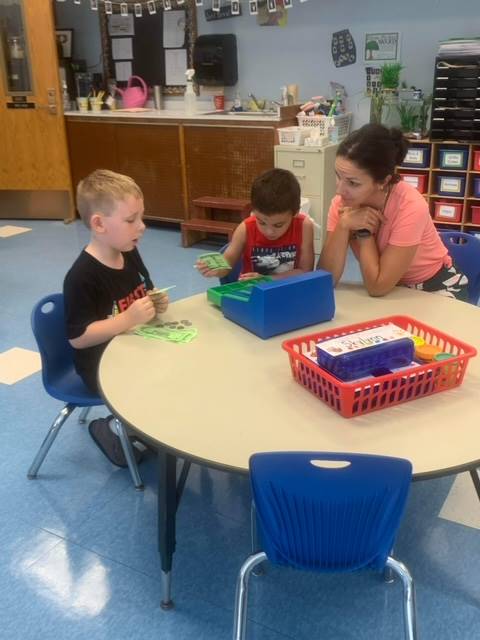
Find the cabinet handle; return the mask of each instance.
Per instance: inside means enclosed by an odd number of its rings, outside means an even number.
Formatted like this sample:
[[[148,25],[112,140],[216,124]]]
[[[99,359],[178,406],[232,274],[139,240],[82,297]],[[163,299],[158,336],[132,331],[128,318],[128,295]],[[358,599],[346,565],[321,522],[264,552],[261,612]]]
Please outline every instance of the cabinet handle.
[[[300,180],[304,180],[308,177],[305,175],[300,175],[294,174],[297,179]]]

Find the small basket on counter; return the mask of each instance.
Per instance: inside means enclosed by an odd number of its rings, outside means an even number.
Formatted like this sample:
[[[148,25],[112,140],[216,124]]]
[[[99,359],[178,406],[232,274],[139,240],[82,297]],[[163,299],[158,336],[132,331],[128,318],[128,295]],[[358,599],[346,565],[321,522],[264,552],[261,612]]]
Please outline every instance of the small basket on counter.
[[[349,134],[350,130],[352,116],[351,112],[330,117],[318,115],[311,116],[307,115],[297,115],[298,124],[300,128],[309,130],[318,129],[320,130],[320,136],[329,136],[330,142],[334,143],[345,138]]]
[[[300,146],[304,145],[305,139],[309,137],[311,131],[307,129],[303,129],[299,126],[292,126],[290,127],[278,128],[279,142],[280,145],[285,145]]]

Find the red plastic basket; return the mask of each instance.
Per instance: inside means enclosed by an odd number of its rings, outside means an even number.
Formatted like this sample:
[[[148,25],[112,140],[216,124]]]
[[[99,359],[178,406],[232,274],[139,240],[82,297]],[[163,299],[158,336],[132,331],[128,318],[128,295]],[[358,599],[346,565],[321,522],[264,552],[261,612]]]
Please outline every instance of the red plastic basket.
[[[350,418],[453,388],[462,383],[469,359],[478,353],[475,348],[413,318],[406,316],[392,316],[346,326],[333,328],[327,331],[294,338],[283,342],[282,347],[288,352],[293,376],[296,381],[344,417]],[[383,376],[355,382],[343,382],[317,365],[303,354],[313,352],[318,341],[342,336],[362,330],[378,327],[389,323],[393,323],[415,335],[422,337],[427,343],[438,346],[445,352],[451,353],[455,356],[445,361],[429,363]]]

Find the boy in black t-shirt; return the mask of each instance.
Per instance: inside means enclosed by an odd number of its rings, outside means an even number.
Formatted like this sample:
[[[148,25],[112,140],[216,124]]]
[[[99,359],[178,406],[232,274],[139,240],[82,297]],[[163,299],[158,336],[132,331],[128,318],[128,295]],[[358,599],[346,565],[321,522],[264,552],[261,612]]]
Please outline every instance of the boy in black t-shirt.
[[[75,368],[86,384],[93,392],[98,393],[97,376],[99,361],[104,350],[113,337],[153,318],[156,314],[165,312],[168,305],[167,293],[155,297],[153,303],[146,293],[154,286],[137,249],[137,245],[145,230],[143,219],[143,195],[137,184],[129,177],[106,170],[97,170],[79,183],[77,190],[77,205],[81,218],[91,232],[90,241],[64,278],[64,293],[67,336],[74,350]],[[91,421],[88,430],[98,446],[113,463],[119,466],[126,466],[126,460],[113,424],[113,417]],[[134,448],[134,454],[139,457],[138,450]]]

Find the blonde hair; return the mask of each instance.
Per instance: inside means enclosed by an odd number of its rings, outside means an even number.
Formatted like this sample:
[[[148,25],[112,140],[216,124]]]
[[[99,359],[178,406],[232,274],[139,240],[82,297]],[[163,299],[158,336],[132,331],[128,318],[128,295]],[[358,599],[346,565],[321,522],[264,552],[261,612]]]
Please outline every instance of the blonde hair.
[[[77,189],[77,208],[81,218],[85,225],[90,229],[90,221],[92,216],[96,211],[108,216],[113,212],[118,202],[124,201],[127,196],[131,195],[137,198],[143,198],[143,194],[140,188],[133,179],[128,176],[104,169],[98,169],[79,182]]]

